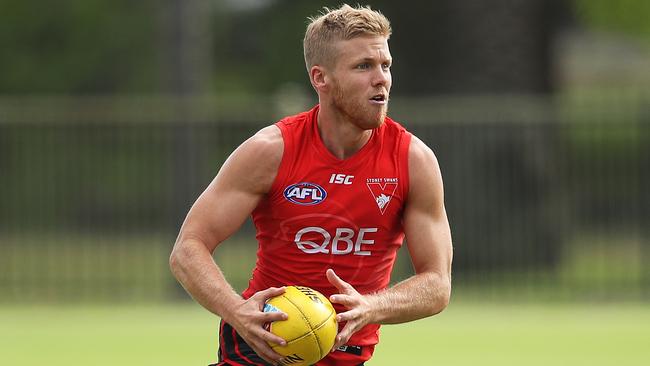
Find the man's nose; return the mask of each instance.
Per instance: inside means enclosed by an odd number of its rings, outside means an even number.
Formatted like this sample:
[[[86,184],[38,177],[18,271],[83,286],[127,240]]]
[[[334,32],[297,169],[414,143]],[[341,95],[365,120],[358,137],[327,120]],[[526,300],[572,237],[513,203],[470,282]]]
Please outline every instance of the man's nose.
[[[385,69],[380,66],[380,67],[377,68],[373,74],[373,86],[386,86],[390,83],[391,77],[390,71],[389,69]]]

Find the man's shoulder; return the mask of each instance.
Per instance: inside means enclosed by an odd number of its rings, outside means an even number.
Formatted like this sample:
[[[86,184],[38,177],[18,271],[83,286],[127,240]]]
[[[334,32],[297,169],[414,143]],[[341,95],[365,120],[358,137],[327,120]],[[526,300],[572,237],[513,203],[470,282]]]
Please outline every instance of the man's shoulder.
[[[411,160],[416,162],[425,164],[433,158],[435,161],[435,156],[431,148],[424,142],[416,136],[413,135],[411,139],[411,143],[409,147],[409,155]]]
[[[276,125],[271,125],[260,130],[239,146],[224,165],[237,167],[229,172],[239,178],[238,182],[239,188],[245,189],[251,192],[262,194],[267,192],[272,184],[282,157],[283,151],[283,140],[279,129]]]
[[[277,125],[271,125],[261,129],[247,140],[245,144],[250,149],[254,150],[256,154],[261,158],[277,158],[278,154],[281,156],[283,145],[282,135],[280,129]]]
[[[424,188],[426,192],[433,186],[442,185],[440,169],[438,161],[432,149],[424,142],[413,135],[412,137],[408,153],[410,190],[420,192],[423,190],[416,187]]]
[[[246,141],[245,145],[255,150],[260,159],[278,162],[280,161],[287,143],[291,144],[292,139],[299,138],[303,136],[302,134],[307,130],[310,124],[308,122],[314,119],[318,111],[318,105],[309,110],[285,117],[273,124],[263,128]]]

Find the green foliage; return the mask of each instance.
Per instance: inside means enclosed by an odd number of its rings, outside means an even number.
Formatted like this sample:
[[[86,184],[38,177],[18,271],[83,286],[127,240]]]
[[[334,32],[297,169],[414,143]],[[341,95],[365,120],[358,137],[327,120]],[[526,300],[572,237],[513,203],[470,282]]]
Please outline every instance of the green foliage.
[[[151,11],[152,3],[148,1],[104,0],[68,0],[54,3],[30,1],[18,1],[0,0],[1,17],[0,26],[0,47],[2,54],[0,58],[0,93],[96,93],[132,91],[144,91],[151,88],[155,82],[154,57],[155,13]]]
[[[310,87],[302,55],[302,40],[306,24],[306,17],[311,13],[305,9],[317,10],[316,4],[292,3],[288,5],[281,1],[263,11],[235,13],[217,13],[212,25],[215,30],[214,57],[219,66],[215,71],[215,88],[217,92],[240,92],[271,93],[277,90],[282,82],[295,82]]]
[[[575,0],[576,16],[588,25],[597,29],[622,32],[630,35],[642,37],[650,41],[650,2],[646,0],[619,0],[615,1],[607,0]]]
[[[285,83],[302,85],[306,91],[311,91],[303,56],[303,39],[309,16],[318,16],[324,7],[337,8],[343,3],[334,1],[307,1],[275,0],[269,7],[259,11],[216,13],[213,25],[215,39],[214,56],[218,67],[215,71],[215,88],[217,92],[239,92],[274,93]],[[377,9],[376,4],[384,1],[365,1]]]

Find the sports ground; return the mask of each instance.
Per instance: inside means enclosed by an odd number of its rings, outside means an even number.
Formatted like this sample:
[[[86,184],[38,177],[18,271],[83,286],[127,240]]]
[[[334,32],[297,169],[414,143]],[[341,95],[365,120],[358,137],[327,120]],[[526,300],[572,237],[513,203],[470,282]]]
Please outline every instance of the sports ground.
[[[650,307],[646,304],[533,304],[507,305],[454,300],[445,312],[435,317],[407,324],[382,327],[382,344],[368,366],[386,365],[511,366],[573,366],[648,365],[650,358]],[[217,341],[217,319],[194,303],[174,305],[138,305],[32,306],[0,306],[0,352],[3,364],[15,366],[30,365],[68,366],[73,365],[114,366],[139,365],[171,366],[184,365],[205,365],[214,361]]]

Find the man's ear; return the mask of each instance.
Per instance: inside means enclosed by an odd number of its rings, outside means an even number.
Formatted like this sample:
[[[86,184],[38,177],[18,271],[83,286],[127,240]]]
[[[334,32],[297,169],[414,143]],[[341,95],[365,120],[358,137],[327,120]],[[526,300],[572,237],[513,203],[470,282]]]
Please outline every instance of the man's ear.
[[[309,75],[311,83],[314,88],[317,92],[326,91],[328,87],[327,76],[327,71],[322,66],[316,65],[310,69]]]

